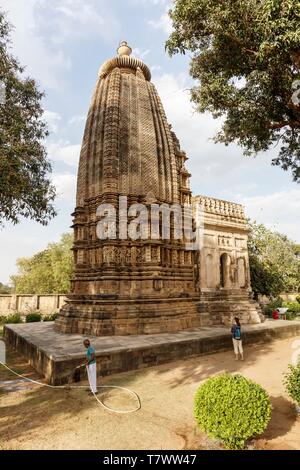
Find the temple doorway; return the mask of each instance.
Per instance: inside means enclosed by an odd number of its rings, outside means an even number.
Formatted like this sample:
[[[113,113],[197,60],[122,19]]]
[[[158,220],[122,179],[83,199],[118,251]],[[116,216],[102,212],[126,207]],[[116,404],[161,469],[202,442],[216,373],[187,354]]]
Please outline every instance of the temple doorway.
[[[220,258],[220,287],[224,288],[229,286],[230,281],[229,276],[230,261],[230,257],[227,253],[223,253]]]

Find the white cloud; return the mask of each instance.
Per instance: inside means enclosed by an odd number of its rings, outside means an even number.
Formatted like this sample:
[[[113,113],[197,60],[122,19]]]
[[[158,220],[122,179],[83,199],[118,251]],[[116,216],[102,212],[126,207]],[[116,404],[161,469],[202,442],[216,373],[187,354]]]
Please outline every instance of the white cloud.
[[[245,206],[246,213],[251,219],[264,224],[270,228],[286,234],[293,240],[300,242],[299,218],[300,210],[300,188],[294,188],[296,189],[278,191],[262,196],[244,197],[241,201]]]
[[[57,113],[49,110],[45,110],[43,116],[44,120],[47,122],[49,131],[52,133],[57,133],[59,128],[59,123],[61,120],[61,116]]]
[[[150,70],[152,74],[157,73],[155,72],[160,72],[162,69],[163,68],[159,65],[154,65],[150,67]]]
[[[66,52],[68,44],[72,44],[76,41],[96,37],[107,39],[117,38],[119,29],[119,23],[112,13],[106,0],[54,0],[50,2],[46,0],[1,0],[1,6],[8,15],[8,19],[14,26],[12,37],[13,52],[18,58],[21,64],[26,66],[26,73],[34,77],[42,87],[57,90],[63,88],[66,71],[70,70],[72,64],[70,56]]]
[[[81,146],[80,144],[72,144],[67,141],[61,140],[57,142],[50,142],[47,144],[48,156],[50,160],[57,162],[62,162],[70,166],[77,167],[79,159],[80,152]]]
[[[75,40],[88,38],[98,36],[106,39],[110,39],[116,36],[119,30],[119,23],[116,17],[111,13],[108,2],[105,0],[74,0],[52,0],[50,4],[47,0],[43,0],[44,11],[48,13],[43,15],[45,26],[48,21],[48,14],[51,13],[51,21],[52,31],[51,40],[55,43],[62,43],[69,39]]]
[[[45,37],[38,32],[38,24],[36,15],[37,9],[40,4],[39,0],[26,0],[26,2],[22,0],[1,0],[2,9],[7,12],[9,21],[13,24],[14,28],[12,35],[13,52],[18,58],[22,65],[26,65],[26,73],[31,75],[40,82],[43,88],[46,87],[53,89],[57,89],[61,86],[63,73],[70,68],[71,64],[70,60],[61,49],[51,50],[48,42]]]
[[[130,3],[134,5],[141,5],[139,4],[147,5],[151,5],[149,6],[156,5],[165,5],[170,3],[170,0],[130,0]]]
[[[78,114],[73,116],[68,120],[68,124],[70,125],[74,125],[81,124],[86,121],[87,116],[84,114]]]
[[[198,159],[193,162],[195,172],[201,168],[201,172],[210,173],[220,171],[222,174],[225,166],[222,160],[218,158],[218,152],[223,154],[225,146],[214,146],[215,156],[217,158],[211,159],[207,158],[207,154],[211,151],[212,144],[209,139],[213,137],[220,124],[220,123],[207,114],[199,114],[194,111],[190,99],[189,89],[191,86],[189,78],[186,74],[182,73],[176,76],[172,74],[165,74],[153,77],[153,80],[160,96],[167,115],[168,119],[181,142],[183,150],[186,150],[188,155],[201,155],[201,160]]]
[[[143,50],[142,50],[138,48],[133,48],[132,53],[133,56],[142,60],[144,60],[146,58],[150,51],[149,49]]]
[[[59,200],[58,202],[63,200],[70,203],[74,204],[75,199],[76,187],[76,174],[65,173],[67,174],[53,174],[52,181],[57,191],[57,197],[56,201]]]
[[[156,20],[148,20],[148,24],[154,28],[162,31],[167,35],[171,34],[172,30],[172,22],[169,16],[168,11],[168,7],[165,12]]]

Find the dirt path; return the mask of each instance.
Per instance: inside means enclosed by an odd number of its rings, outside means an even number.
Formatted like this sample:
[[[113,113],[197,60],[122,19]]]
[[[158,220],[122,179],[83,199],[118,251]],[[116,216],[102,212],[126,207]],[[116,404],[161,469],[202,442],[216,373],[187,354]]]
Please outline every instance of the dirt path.
[[[300,449],[300,419],[294,412],[294,408],[284,391],[282,383],[282,375],[291,359],[293,341],[297,338],[292,338],[249,348],[244,362],[235,362],[230,352],[183,360],[137,372],[132,372],[109,377],[100,382],[122,385],[133,389],[141,396],[142,408],[137,414],[119,415],[105,411],[85,390],[54,390],[37,386],[8,390],[2,385],[0,389],[0,449],[173,449],[203,449],[218,447],[196,429],[193,417],[193,403],[194,395],[200,383],[211,375],[224,371],[239,372],[256,381],[266,388],[271,397],[274,408],[272,420],[265,434],[253,444],[256,448],[269,449]],[[122,392],[100,392],[108,405],[120,409],[134,406],[132,399]],[[8,359],[8,363],[19,372],[26,373],[33,378],[39,377],[13,352]],[[0,368],[0,381],[14,380],[15,378]]]

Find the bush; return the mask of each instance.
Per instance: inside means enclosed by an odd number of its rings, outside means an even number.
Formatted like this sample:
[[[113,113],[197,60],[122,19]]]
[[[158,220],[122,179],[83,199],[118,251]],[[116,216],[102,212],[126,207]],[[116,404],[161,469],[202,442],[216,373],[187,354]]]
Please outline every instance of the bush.
[[[292,399],[296,402],[299,407],[300,405],[300,363],[297,363],[299,364],[295,366],[290,364],[288,367],[289,368],[289,372],[284,375],[284,382],[287,392]]]
[[[300,305],[300,296],[299,294],[296,298],[296,303],[297,301]]]
[[[25,318],[26,323],[35,322],[40,322],[42,318],[41,314],[38,312],[33,312],[26,315],[26,320]]]
[[[272,312],[276,309],[282,307],[283,303],[283,299],[280,297],[278,297],[263,307],[264,313],[266,316],[270,317],[272,316]]]
[[[287,321],[288,320],[294,320],[296,317],[296,313],[287,311],[285,315]]]
[[[283,305],[283,307],[287,307],[289,312],[296,315],[298,313],[300,313],[300,304],[297,302],[284,302]]]
[[[47,315],[43,317],[43,321],[46,322],[51,321],[55,321],[58,315],[58,313],[52,313],[54,314]]]
[[[200,387],[196,393],[194,414],[199,427],[212,438],[220,439],[228,449],[241,449],[244,447],[246,440],[262,433],[266,429],[271,417],[271,405],[269,397],[267,393],[261,386],[250,380],[240,375],[231,375],[226,373],[215,376],[209,379]]]
[[[13,313],[15,314],[11,314],[5,317],[5,319],[4,323],[7,324],[13,324],[22,323],[23,321],[20,314],[18,313]]]

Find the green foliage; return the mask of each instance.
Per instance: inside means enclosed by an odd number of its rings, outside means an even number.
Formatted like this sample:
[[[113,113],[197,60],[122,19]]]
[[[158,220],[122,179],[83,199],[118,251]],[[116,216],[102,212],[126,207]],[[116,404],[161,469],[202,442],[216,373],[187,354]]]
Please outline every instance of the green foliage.
[[[42,315],[38,312],[32,312],[28,314],[27,313],[25,320],[26,323],[36,322],[40,322],[42,318]]]
[[[264,313],[266,316],[270,317],[272,316],[272,312],[276,309],[282,307],[283,303],[283,301],[281,297],[279,297],[273,300],[263,307]]]
[[[44,322],[53,321],[55,321],[58,315],[58,313],[52,313],[54,314],[46,315],[44,316],[43,319]]]
[[[38,90],[36,83],[33,79],[23,77],[24,69],[9,52],[9,41],[10,27],[5,18],[4,14],[0,9],[0,83],[4,85],[5,95],[4,99],[0,101],[0,226],[4,220],[17,224],[22,216],[45,224],[56,215],[52,202],[55,196],[55,189],[49,177],[51,166],[47,158],[46,151],[42,143],[48,133],[45,123],[42,119],[43,111],[41,104],[43,93]]]
[[[299,97],[300,91],[295,80],[300,78],[300,2],[293,0],[226,0],[221,2],[213,0],[175,0],[170,14],[173,24],[173,31],[165,45],[170,54],[187,53],[191,55],[190,75],[199,82],[192,89],[191,97],[199,112],[210,112],[216,118],[223,117],[223,127],[214,140],[227,144],[235,142],[244,148],[245,155],[255,154],[260,151],[265,151],[280,143],[281,145],[278,156],[272,163],[281,166],[284,170],[291,169],[295,180],[300,180],[300,114]]]
[[[295,256],[296,254],[299,258],[300,256],[300,244],[295,244],[294,248]]]
[[[291,315],[295,317],[299,312],[300,314],[300,304],[297,302],[284,302],[282,306],[288,308],[288,313],[293,314]]]
[[[296,402],[299,407],[300,405],[300,363],[297,364],[299,365],[293,366],[295,365],[290,365],[288,366],[289,370],[289,372],[284,375],[284,384],[286,388],[287,392],[292,399]]]
[[[300,304],[297,302],[284,302],[283,305],[283,307],[287,307],[289,311],[297,313],[300,312]]]
[[[68,233],[62,235],[59,243],[52,243],[43,251],[36,254],[30,258],[22,258],[17,260],[18,274],[10,277],[14,285],[14,289],[17,294],[39,294],[68,293],[70,289],[70,280],[73,270],[73,257],[71,249],[73,242],[73,235]]]
[[[13,324],[22,323],[23,321],[21,315],[18,313],[14,313],[5,317],[4,324]]]
[[[296,300],[300,305],[300,296],[299,294],[296,298]]]
[[[0,282],[0,294],[10,294],[12,289],[10,289],[12,288]]]
[[[250,380],[240,375],[232,375],[225,373],[213,377],[209,379],[202,385],[201,385],[196,393],[194,414],[200,429],[207,433],[209,437],[219,439],[223,442],[226,448],[231,449],[242,449],[248,439],[264,432],[271,418],[271,407],[270,400],[266,392],[261,386]]]
[[[290,321],[295,319],[297,317],[296,313],[292,312],[286,312],[285,318]]]
[[[278,296],[282,292],[294,292],[299,290],[300,282],[300,261],[294,253],[294,243],[285,236],[266,228],[263,224],[259,224],[253,222],[248,224],[251,231],[249,236],[248,245],[251,280],[252,288],[255,294],[259,294],[274,297]]]

